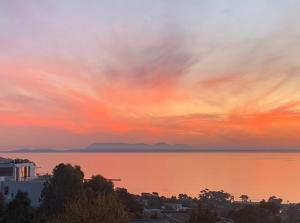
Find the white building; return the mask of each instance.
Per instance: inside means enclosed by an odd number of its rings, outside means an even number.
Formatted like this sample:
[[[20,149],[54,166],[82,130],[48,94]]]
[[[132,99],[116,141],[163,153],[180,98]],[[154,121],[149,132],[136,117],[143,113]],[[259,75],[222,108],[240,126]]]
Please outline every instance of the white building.
[[[44,180],[40,179],[36,174],[36,164],[27,160],[16,160],[4,159],[0,161],[0,191],[4,196],[5,200],[8,202],[13,200],[18,191],[27,192],[28,196],[31,201],[31,206],[38,206],[40,201],[40,197],[44,184]]]
[[[162,208],[166,210],[168,210],[177,211],[177,212],[186,210],[185,206],[184,208],[182,204],[174,203],[164,203]]]

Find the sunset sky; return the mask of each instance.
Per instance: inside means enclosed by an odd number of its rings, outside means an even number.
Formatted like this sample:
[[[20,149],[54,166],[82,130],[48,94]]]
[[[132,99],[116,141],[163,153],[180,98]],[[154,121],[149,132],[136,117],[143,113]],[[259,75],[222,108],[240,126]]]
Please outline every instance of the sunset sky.
[[[0,0],[0,149],[27,147],[48,147],[67,148],[82,147],[97,142],[108,142],[149,143],[164,142],[172,144],[181,143],[203,148],[300,148],[300,2],[295,0],[254,0],[250,1],[220,0],[150,0],[113,0],[109,1],[83,0]]]

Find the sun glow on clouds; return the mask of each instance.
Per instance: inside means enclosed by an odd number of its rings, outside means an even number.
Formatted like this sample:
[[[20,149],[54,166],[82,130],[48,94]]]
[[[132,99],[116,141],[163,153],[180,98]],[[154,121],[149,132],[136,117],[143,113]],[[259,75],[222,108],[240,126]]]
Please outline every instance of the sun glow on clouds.
[[[18,141],[15,146],[33,145],[38,146],[65,146],[84,145],[90,141],[110,141],[149,142],[164,141],[172,143],[185,143],[205,147],[299,147],[300,142],[296,132],[300,132],[300,79],[298,58],[300,53],[298,33],[293,25],[298,25],[290,20],[296,15],[283,9],[279,10],[279,3],[273,10],[262,6],[259,10],[271,15],[272,22],[267,20],[265,29],[257,28],[252,25],[253,21],[263,23],[262,18],[253,18],[240,15],[233,4],[231,9],[221,4],[221,8],[207,3],[204,9],[213,12],[214,17],[201,18],[196,9],[202,10],[202,5],[192,1],[189,6],[180,7],[181,3],[169,5],[167,0],[163,5],[153,7],[138,20],[136,19],[149,5],[135,2],[132,7],[125,6],[120,2],[116,5],[93,1],[90,6],[84,4],[82,13],[78,2],[68,9],[67,0],[60,4],[53,2],[33,6],[33,1],[22,9],[12,2],[3,4],[0,10],[1,15],[0,26],[1,41],[0,66],[0,131],[5,135],[3,145],[12,145],[12,128],[19,132],[26,140],[26,145]],[[56,136],[53,130],[58,131],[67,138],[54,144],[45,138],[36,140],[30,136],[35,128],[44,129],[51,140]],[[225,30],[221,26],[224,22],[224,17],[230,26]],[[241,27],[245,34],[237,32],[235,27]],[[111,9],[110,13],[102,11],[103,6]],[[121,16],[116,16],[115,11],[122,11]],[[73,136],[72,144],[67,142]],[[244,22],[238,23],[237,18]]]

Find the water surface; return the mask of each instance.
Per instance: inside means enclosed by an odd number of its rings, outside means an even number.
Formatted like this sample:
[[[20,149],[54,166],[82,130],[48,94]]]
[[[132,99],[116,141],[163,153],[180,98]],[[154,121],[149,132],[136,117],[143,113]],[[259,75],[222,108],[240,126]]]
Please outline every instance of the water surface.
[[[273,195],[283,198],[285,202],[300,202],[300,153],[7,153],[0,156],[12,158],[27,158],[37,163],[39,167],[38,172],[42,174],[46,173],[50,173],[54,166],[62,162],[80,165],[85,173],[87,178],[93,175],[100,174],[108,178],[121,178],[122,182],[116,182],[116,187],[126,187],[131,193],[152,192],[158,192],[163,195],[169,196],[181,193],[186,193],[193,196],[197,196],[200,190],[207,188],[214,190],[224,190],[231,193],[237,198],[242,194],[247,194],[253,200],[265,199]]]

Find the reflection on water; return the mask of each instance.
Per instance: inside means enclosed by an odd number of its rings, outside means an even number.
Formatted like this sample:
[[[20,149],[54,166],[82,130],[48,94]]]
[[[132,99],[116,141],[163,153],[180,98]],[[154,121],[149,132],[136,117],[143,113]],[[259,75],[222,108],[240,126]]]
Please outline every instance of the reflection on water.
[[[196,197],[200,190],[206,188],[213,190],[220,190],[222,189],[231,193],[237,198],[242,194],[248,194],[252,200],[259,200],[274,195],[281,197],[286,201],[295,202],[300,202],[300,153],[171,153],[64,153],[20,153],[16,154],[10,153],[1,155],[11,158],[27,158],[36,162],[39,167],[38,173],[50,173],[54,166],[62,162],[80,165],[85,173],[87,177],[98,174],[101,174],[108,178],[121,178],[122,182],[117,182],[115,186],[122,187],[126,187],[131,193],[151,192],[155,191],[167,196],[174,195],[181,193],[187,193]]]

